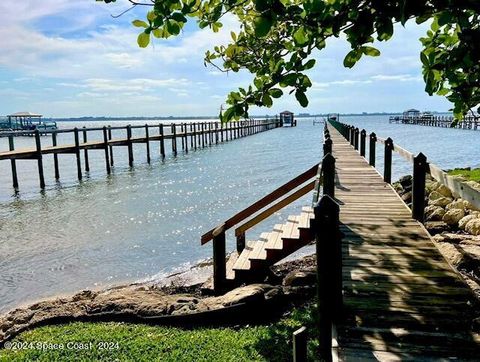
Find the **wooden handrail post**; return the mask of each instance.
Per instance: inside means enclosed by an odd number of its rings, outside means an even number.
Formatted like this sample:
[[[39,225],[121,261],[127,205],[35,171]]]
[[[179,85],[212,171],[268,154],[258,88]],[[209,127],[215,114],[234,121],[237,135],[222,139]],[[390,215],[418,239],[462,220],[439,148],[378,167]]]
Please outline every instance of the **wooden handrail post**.
[[[13,158],[12,157],[11,162],[12,180],[14,189],[18,189],[18,180],[16,164],[15,158]],[[9,135],[9,149],[10,151],[14,151],[15,147],[14,146],[14,137],[13,135]],[[54,134],[53,132],[52,135]]]
[[[354,130],[354,146],[355,150],[358,150],[359,148],[359,130],[360,129],[356,128]]]
[[[333,199],[335,192],[335,159],[330,152],[324,156],[322,163],[323,181],[323,193],[332,197]]]
[[[127,131],[127,144],[128,152],[129,166],[132,167],[133,165],[134,158],[133,153],[133,147],[131,139],[132,137],[131,125],[127,125],[126,129]]]
[[[297,330],[293,334],[293,362],[307,362],[307,343],[308,337],[306,328],[304,326]]]
[[[75,126],[74,131],[75,151],[76,158],[77,170],[78,180],[82,180],[82,174],[81,163],[79,141],[79,130]]]
[[[215,293],[220,293],[225,290],[226,276],[226,238],[225,234],[224,225],[223,225],[213,231],[213,284]]]
[[[388,138],[387,138],[385,142],[384,163],[384,181],[388,183],[391,183],[392,161],[393,141],[390,137]]]
[[[350,126],[350,143],[353,147],[354,146],[355,130],[353,126]]]
[[[85,167],[85,171],[88,172],[90,171],[89,162],[88,151],[86,147],[84,149],[84,157]],[[88,138],[86,128],[84,125],[82,132],[83,134],[83,143],[87,143],[88,142]]]
[[[332,142],[331,138],[327,138],[324,142],[323,146],[324,156],[332,153],[332,146],[333,142]]]
[[[238,235],[236,239],[237,249],[238,254],[239,254],[245,249],[246,243],[246,237],[245,233],[241,233],[243,234]]]
[[[105,154],[105,159],[107,175],[111,173],[111,170],[109,158],[109,154],[108,135],[107,128],[108,127],[104,126],[102,131],[103,131],[104,150]]]
[[[377,138],[375,133],[373,131],[370,135],[369,152],[369,164],[374,167],[375,167],[376,159],[376,146]]]
[[[362,129],[361,133],[360,131],[360,154],[363,158],[365,156],[366,152],[366,133],[365,129]]]
[[[54,153],[53,156],[54,162],[54,166],[55,178],[57,181],[60,177],[59,170],[59,166],[58,157],[57,153]],[[55,147],[57,146],[57,134],[54,130],[52,133],[52,146]]]
[[[412,217],[420,222],[424,222],[425,198],[425,186],[427,167],[427,158],[423,153],[419,153],[414,159],[413,164],[413,176],[412,199]]]
[[[339,207],[332,197],[324,195],[314,207],[315,221],[316,254],[317,258],[317,297],[318,319],[319,349],[319,356],[322,361],[332,361],[331,351],[332,345],[332,325],[341,312],[341,306],[336,304],[338,301],[336,295],[341,286],[336,285],[337,279],[337,274],[341,272],[341,265],[338,265],[337,255],[339,228]]]

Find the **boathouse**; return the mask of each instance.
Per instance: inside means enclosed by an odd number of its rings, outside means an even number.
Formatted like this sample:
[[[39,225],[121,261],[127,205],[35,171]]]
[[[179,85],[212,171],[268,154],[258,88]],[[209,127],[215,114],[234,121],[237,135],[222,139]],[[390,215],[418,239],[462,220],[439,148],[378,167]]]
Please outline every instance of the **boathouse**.
[[[282,125],[285,126],[296,126],[296,122],[294,119],[294,113],[286,110],[280,113],[280,120]]]
[[[410,109],[403,112],[403,118],[415,118],[420,117],[420,111],[415,109]]]

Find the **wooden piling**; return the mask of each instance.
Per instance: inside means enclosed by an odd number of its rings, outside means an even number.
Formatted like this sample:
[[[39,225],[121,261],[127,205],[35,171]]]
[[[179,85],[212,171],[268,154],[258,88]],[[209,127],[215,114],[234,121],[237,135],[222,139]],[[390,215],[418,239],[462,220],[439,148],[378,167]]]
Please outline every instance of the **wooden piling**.
[[[177,156],[177,147],[176,130],[176,124],[172,124],[171,126],[172,138],[172,152],[174,156]]]
[[[128,154],[129,166],[132,167],[133,167],[134,158],[133,151],[133,146],[131,138],[132,138],[132,134],[131,125],[127,125],[126,129],[127,131],[127,142]]]
[[[149,125],[147,124],[145,124],[145,133],[146,147],[147,159],[147,163],[150,164],[151,162],[150,145],[149,141],[150,137],[149,136]]]
[[[385,142],[384,161],[384,181],[388,183],[391,183],[392,161],[393,141],[390,137],[388,138],[387,138]]]
[[[14,189],[18,189],[18,177],[17,173],[16,162],[14,158],[13,158],[10,160],[11,164],[12,180],[13,186]],[[10,151],[14,151],[15,149],[14,144],[14,140],[13,135],[9,135],[9,149]]]
[[[184,128],[184,124],[182,123],[181,122],[180,127],[181,139],[182,151],[185,151],[185,146],[184,135],[185,131]]]
[[[188,130],[188,126],[185,122],[184,124],[184,128],[185,132],[184,131],[185,147],[185,151],[188,155],[188,133],[187,128]]]
[[[373,131],[370,135],[369,140],[370,138],[369,149],[369,164],[374,167],[375,167],[376,159],[376,146],[377,138],[375,133]]]
[[[109,145],[110,163],[111,166],[114,166],[113,146]],[[112,132],[110,124],[108,127],[108,140],[111,141],[112,139]]]
[[[77,170],[77,174],[78,180],[82,180],[82,171],[80,153],[80,147],[79,136],[79,132],[78,128],[74,128],[74,134],[75,150],[76,160]]]
[[[360,131],[360,155],[363,157],[365,157],[366,151],[366,133],[365,129],[362,129],[361,133]]]
[[[293,362],[307,362],[307,330],[304,326],[297,330],[293,334]]]
[[[164,131],[164,126],[163,124],[159,124],[160,143],[160,153],[163,161],[165,158],[165,148]]]
[[[330,152],[326,155],[325,155],[322,161],[323,183],[323,193],[332,197],[333,198],[335,194],[335,159]]]
[[[59,170],[59,166],[58,155],[56,152],[53,154],[55,178],[57,181],[60,177]],[[56,147],[57,145],[57,134],[56,132],[52,132],[52,146]]]
[[[413,176],[412,199],[412,217],[420,222],[424,222],[425,198],[425,189],[426,175],[428,167],[427,160],[426,156],[422,153],[420,153],[413,159]]]
[[[201,143],[203,149],[205,146],[205,123],[203,122],[201,122]]]
[[[86,147],[84,150],[84,157],[85,167],[85,171],[88,172],[90,171],[89,162],[88,151]],[[88,141],[88,140],[86,128],[84,125],[82,132],[83,134],[83,143],[87,143]]]
[[[193,123],[194,141],[194,149],[197,150],[197,140],[198,142],[197,135],[197,123],[195,122]]]
[[[106,170],[107,174],[111,174],[111,170],[109,158],[109,150],[108,135],[107,128],[108,127],[104,126],[102,132],[103,130],[103,134],[104,148],[105,158]]]

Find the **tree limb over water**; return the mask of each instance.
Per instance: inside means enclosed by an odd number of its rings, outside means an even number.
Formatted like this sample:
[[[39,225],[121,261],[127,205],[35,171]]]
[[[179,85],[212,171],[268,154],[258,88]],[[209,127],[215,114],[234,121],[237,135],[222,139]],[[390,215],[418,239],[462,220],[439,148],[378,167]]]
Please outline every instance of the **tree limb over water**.
[[[344,35],[351,46],[351,50],[344,58],[344,67],[351,68],[364,56],[379,57],[380,51],[371,45],[376,41],[388,41],[394,34],[394,24],[414,20],[418,24],[431,20],[431,28],[421,40],[423,48],[420,54],[426,91],[429,95],[435,94],[446,97],[452,104],[455,117],[459,118],[480,105],[480,2],[476,0],[248,0],[147,0],[141,1],[123,0],[130,5],[151,7],[144,20],[134,20],[133,25],[142,29],[138,37],[139,47],[148,47],[152,37],[168,38],[179,34],[189,18],[195,19],[200,29],[208,27],[216,33],[222,27],[221,18],[227,13],[235,16],[241,25],[238,33],[231,32],[231,42],[225,46],[216,46],[205,54],[205,65],[210,64],[225,72],[247,70],[254,75],[253,85],[230,92],[227,99],[228,108],[219,115],[223,121],[247,117],[251,105],[271,107],[274,99],[282,96],[285,92],[294,93],[301,106],[308,106],[307,90],[313,85],[305,71],[315,67],[312,51],[325,49],[328,38]],[[117,0],[95,0],[110,3]]]

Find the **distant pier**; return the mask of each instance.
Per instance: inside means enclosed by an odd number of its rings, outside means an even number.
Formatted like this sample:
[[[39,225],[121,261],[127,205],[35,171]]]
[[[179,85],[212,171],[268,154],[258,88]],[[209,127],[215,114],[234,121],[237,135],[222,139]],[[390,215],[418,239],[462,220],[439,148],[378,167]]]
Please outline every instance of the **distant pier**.
[[[449,128],[453,128],[471,130],[480,130],[480,116],[468,116],[461,120],[456,123],[454,118],[450,116],[440,116],[426,115],[410,116],[405,114],[397,116],[392,116],[388,119],[390,123],[417,125],[436,127]]]
[[[45,181],[43,163],[43,155],[53,154],[54,169],[56,181],[60,178],[59,162],[58,157],[61,153],[75,155],[78,180],[82,180],[84,170],[88,173],[90,169],[89,158],[89,151],[99,150],[104,152],[106,173],[110,175],[114,160],[114,146],[120,146],[127,147],[129,167],[133,167],[134,159],[133,144],[144,144],[148,163],[152,162],[150,143],[158,141],[160,154],[163,160],[166,155],[166,140],[171,148],[171,154],[176,157],[180,146],[184,153],[201,148],[270,130],[282,126],[280,119],[256,120],[248,120],[228,123],[214,122],[203,122],[160,124],[156,125],[148,124],[137,126],[130,125],[115,127],[107,126],[96,128],[77,128],[51,131],[51,145],[42,144],[41,130],[34,130],[29,133],[25,131],[11,132],[3,135],[9,138],[9,150],[0,152],[0,160],[10,160],[13,188],[17,190],[19,186],[16,163],[20,160],[36,160],[38,164],[39,184],[41,189],[45,189]],[[32,140],[35,145],[31,148],[15,149],[15,138],[20,134],[33,136]],[[57,134],[69,134],[73,136],[73,143],[65,144],[57,144]],[[124,136],[120,138],[112,138],[112,131],[124,132]],[[82,152],[83,154],[83,168],[82,165]]]

